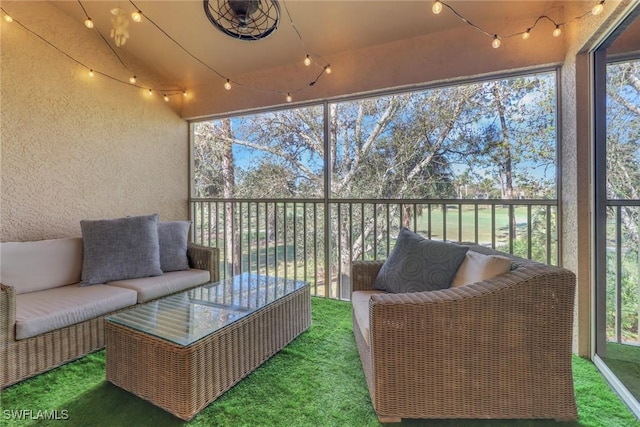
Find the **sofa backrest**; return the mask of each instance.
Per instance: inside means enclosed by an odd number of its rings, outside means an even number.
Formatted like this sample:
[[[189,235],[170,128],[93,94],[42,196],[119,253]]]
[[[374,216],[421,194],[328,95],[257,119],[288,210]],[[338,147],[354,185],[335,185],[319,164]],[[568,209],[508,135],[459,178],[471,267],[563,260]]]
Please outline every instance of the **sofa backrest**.
[[[0,283],[10,286],[15,288],[17,294],[38,291],[80,282],[82,265],[82,239],[78,237],[25,242],[0,242]]]

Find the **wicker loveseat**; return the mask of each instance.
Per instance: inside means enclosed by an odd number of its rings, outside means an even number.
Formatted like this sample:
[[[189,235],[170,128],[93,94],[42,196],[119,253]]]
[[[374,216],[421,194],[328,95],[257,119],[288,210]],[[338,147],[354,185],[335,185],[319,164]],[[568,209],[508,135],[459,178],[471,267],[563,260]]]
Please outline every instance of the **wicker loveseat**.
[[[34,242],[9,242],[1,244],[2,264],[0,291],[0,389],[51,369],[104,347],[104,317],[111,313],[191,287],[219,279],[218,249],[187,244],[188,270],[166,272],[159,276],[117,281],[87,286],[80,286],[80,271],[82,263],[82,239],[78,237]],[[29,283],[25,278],[40,278]],[[49,277],[52,283],[46,283]],[[9,285],[13,281],[17,286]]]
[[[494,278],[456,288],[425,292],[395,294],[372,290],[372,286],[383,261],[355,261],[352,266],[352,279],[354,308],[353,329],[374,408],[381,422],[397,422],[404,418],[452,419],[472,418],[507,419],[532,418],[547,418],[559,420],[575,420],[577,416],[572,375],[572,333],[575,275],[566,269],[541,264],[475,245],[470,245],[470,251],[508,256],[512,262],[511,270]]]

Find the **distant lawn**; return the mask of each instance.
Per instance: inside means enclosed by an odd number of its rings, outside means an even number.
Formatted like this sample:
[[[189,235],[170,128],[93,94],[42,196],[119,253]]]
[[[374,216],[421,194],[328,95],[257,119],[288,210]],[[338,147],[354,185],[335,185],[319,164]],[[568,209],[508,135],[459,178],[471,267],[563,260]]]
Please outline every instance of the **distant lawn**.
[[[431,237],[434,238],[458,241],[476,241],[476,212],[474,206],[463,206],[461,213],[457,205],[449,205],[446,211],[446,229],[443,226],[443,211],[440,206],[431,208]],[[495,213],[492,220],[492,210],[490,206],[478,206],[477,219],[478,243],[492,243],[492,233],[495,229],[495,240],[497,244],[508,242],[509,234],[509,208],[504,206],[495,206]],[[514,209],[516,226],[518,231],[523,233],[527,232],[527,207],[518,207]],[[426,235],[429,229],[429,213],[425,210],[417,219],[417,231]],[[459,220],[462,224],[462,236],[459,235]],[[538,207],[533,206],[532,211],[532,216]],[[446,237],[444,232],[446,230]]]

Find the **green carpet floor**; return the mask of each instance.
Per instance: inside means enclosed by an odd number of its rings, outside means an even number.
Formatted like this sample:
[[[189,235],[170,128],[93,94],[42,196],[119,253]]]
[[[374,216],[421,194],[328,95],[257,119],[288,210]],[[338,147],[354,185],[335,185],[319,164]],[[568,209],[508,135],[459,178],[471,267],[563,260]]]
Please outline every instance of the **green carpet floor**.
[[[372,408],[351,329],[350,317],[351,307],[349,303],[318,298],[312,298],[313,323],[310,329],[258,369],[206,408],[189,423],[185,423],[151,404],[106,382],[104,371],[104,351],[92,354],[77,361],[8,388],[1,393],[0,425],[13,426],[42,425],[79,426],[175,426],[184,424],[194,426],[379,426]],[[559,423],[543,420],[412,420],[404,421],[401,425],[420,426],[500,427],[505,426],[579,426],[612,427],[640,426],[632,414],[611,390],[592,364],[588,361],[574,357],[575,384],[580,420],[573,423]],[[57,411],[58,417],[68,419],[55,421],[11,419],[17,414],[31,410],[31,418],[37,418],[39,411]]]
[[[606,357],[602,358],[609,368],[626,387],[635,398],[640,402],[640,346],[611,343],[607,343]]]

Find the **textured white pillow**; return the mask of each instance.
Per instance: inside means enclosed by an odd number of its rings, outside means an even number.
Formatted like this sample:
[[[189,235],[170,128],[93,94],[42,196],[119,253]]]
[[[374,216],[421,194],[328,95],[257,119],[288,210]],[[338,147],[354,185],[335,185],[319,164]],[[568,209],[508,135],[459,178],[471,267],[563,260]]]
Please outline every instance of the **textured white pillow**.
[[[452,282],[451,287],[458,287],[488,279],[510,271],[511,267],[511,260],[505,256],[495,255],[487,255],[469,250],[467,253]]]

